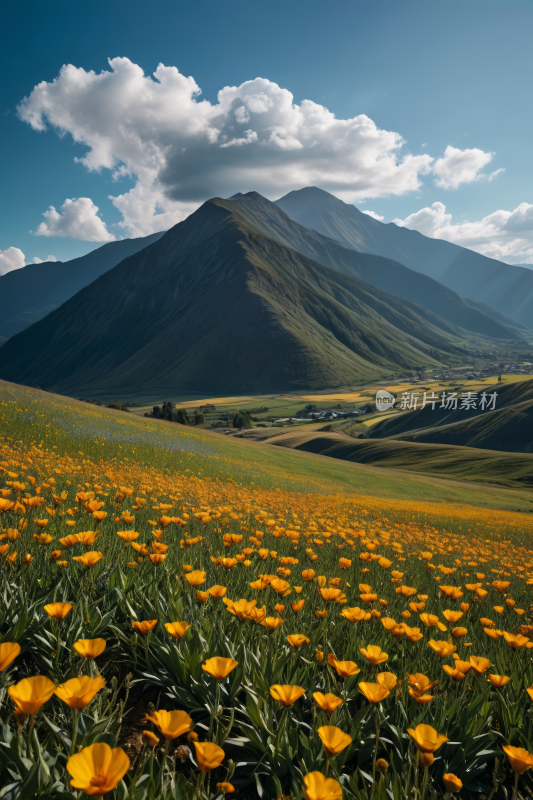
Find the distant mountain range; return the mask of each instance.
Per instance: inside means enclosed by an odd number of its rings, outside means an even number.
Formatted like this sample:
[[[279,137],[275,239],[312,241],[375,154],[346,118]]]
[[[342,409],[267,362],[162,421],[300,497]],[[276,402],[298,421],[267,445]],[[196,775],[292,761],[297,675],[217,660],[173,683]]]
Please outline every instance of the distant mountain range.
[[[524,329],[499,313],[466,301],[416,272],[382,257],[358,253],[293,221],[278,206],[253,192],[226,200],[214,198],[162,236],[105,273],[38,322],[10,339],[0,350],[0,374],[3,379],[71,392],[156,387],[210,391],[269,391],[345,385],[398,374],[401,370],[458,364],[486,350],[496,353]],[[376,286],[366,278],[385,283],[384,275],[396,281],[395,287],[425,298],[427,305],[437,305],[442,296],[443,315]]]
[[[12,271],[0,277],[0,340],[9,338],[43,317],[59,306],[83,288],[128,256],[137,252],[161,237],[163,233],[156,233],[146,237],[119,241],[108,243],[86,255],[67,262],[46,262],[38,264],[30,264],[18,270]]]
[[[446,241],[427,237],[419,233],[392,223],[385,224],[360,211],[355,207],[316,187],[309,187],[286,195],[276,202],[287,214],[301,224],[360,252],[377,254],[399,262],[408,267],[429,276],[466,298],[492,306],[522,324],[533,327],[533,270],[523,267],[508,265]]]

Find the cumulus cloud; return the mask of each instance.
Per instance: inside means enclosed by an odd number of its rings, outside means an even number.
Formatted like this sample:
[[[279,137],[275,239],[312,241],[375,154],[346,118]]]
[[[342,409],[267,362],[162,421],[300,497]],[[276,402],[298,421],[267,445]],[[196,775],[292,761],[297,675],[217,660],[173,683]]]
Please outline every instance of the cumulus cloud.
[[[26,266],[25,254],[19,248],[11,247],[3,251],[0,250],[0,276],[12,271]],[[54,255],[49,255],[45,260],[35,257],[31,260],[33,264],[39,264],[49,262],[56,262],[57,260]]]
[[[40,132],[50,126],[62,134],[68,134],[88,149],[80,161],[88,170],[110,169],[116,182],[126,175],[136,180],[132,190],[111,198],[124,217],[121,225],[129,235],[138,236],[165,229],[184,218],[207,198],[255,190],[273,199],[290,190],[316,184],[348,202],[406,193],[419,188],[434,160],[429,154],[402,154],[403,140],[398,133],[378,128],[364,113],[349,119],[339,119],[325,107],[308,99],[296,104],[290,91],[262,77],[220,90],[216,104],[200,98],[201,91],[193,78],[182,75],[177,68],[159,65],[152,78],[127,58],[110,59],[110,69],[97,73],[66,64],[53,82],[40,82],[18,108],[19,117]],[[42,230],[57,229],[53,215]]]
[[[440,202],[434,202],[431,207],[426,207],[418,211],[413,213],[403,220],[399,219],[392,220],[396,225],[418,231],[427,236],[432,237],[439,228],[450,223],[452,218],[452,214],[446,214],[446,207]]]
[[[43,260],[38,257],[34,257],[32,260],[32,263],[37,264],[45,263],[50,262],[56,262],[57,258],[53,255],[49,255],[46,259]]]
[[[480,171],[493,160],[494,152],[485,152],[477,148],[461,150],[448,145],[442,158],[437,159],[432,168],[432,173],[437,176],[434,182],[437,187],[445,189],[456,189],[462,184],[487,179],[492,180],[496,175],[505,170],[501,169],[495,171],[489,176]]]
[[[383,222],[385,218],[384,217],[371,210],[365,210],[361,213],[363,213],[379,221]]]
[[[1,251],[0,249],[0,275],[4,275],[11,271],[25,267],[25,257],[23,253],[19,248],[13,247],[9,247],[8,249]]]
[[[428,236],[443,239],[473,250],[487,256],[515,265],[533,263],[533,205],[523,202],[512,211],[498,210],[475,222],[466,221],[452,225],[452,214],[446,214],[446,208],[442,203],[437,202],[410,215],[404,220],[397,219],[392,220],[398,225],[417,230]]]
[[[109,231],[101,218],[97,216],[98,208],[90,198],[82,197],[78,198],[66,199],[61,208],[61,213],[57,212],[54,206],[50,206],[48,210],[42,214],[46,221],[40,224],[34,235],[47,237],[52,236],[68,237],[85,241],[106,242],[115,240],[115,236]]]

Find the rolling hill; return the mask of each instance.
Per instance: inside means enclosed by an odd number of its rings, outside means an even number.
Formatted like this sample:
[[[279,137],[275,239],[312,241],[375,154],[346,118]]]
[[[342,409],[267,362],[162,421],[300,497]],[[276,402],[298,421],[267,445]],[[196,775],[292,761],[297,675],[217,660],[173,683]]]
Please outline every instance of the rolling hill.
[[[494,390],[498,392],[496,407],[493,411],[469,410],[446,410],[429,406],[425,408],[402,413],[374,425],[367,434],[370,439],[395,439],[404,441],[454,445],[511,452],[533,453],[533,380],[511,384]]]
[[[260,391],[335,386],[389,376],[407,368],[464,362],[475,348],[497,347],[497,341],[463,329],[419,305],[385,292],[362,280],[322,264],[261,231],[251,220],[250,203],[235,200],[212,199],[153,243],[121,262],[44,318],[12,338],[0,350],[0,375],[3,379],[71,392],[116,388],[156,387],[226,391]]]
[[[523,267],[508,265],[446,241],[431,238],[393,223],[385,224],[360,211],[355,207],[316,187],[291,192],[278,200],[277,205],[299,223],[360,252],[377,254],[401,263],[432,278],[462,296],[493,307],[526,326],[533,327],[533,270]]]
[[[39,264],[30,264],[18,270],[12,271],[0,277],[0,342],[23,330],[59,306],[75,294],[125,258],[137,252],[160,238],[163,233],[156,233],[146,237],[110,242],[83,256],[66,262],[46,262]]]

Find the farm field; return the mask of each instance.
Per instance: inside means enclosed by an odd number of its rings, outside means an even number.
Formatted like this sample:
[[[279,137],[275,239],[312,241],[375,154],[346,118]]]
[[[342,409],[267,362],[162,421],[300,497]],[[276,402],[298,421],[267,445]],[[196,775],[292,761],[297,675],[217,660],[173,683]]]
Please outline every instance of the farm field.
[[[510,797],[516,784],[520,797],[531,796],[533,780],[520,769],[533,736],[533,518],[530,491],[513,486],[438,477],[355,464],[116,411],[0,381],[0,567],[3,585],[0,612],[1,723],[0,797],[78,798],[106,793],[118,799],[220,797],[229,791],[242,798],[330,798],[383,799],[441,798],[458,789],[462,798]],[[84,762],[78,765],[73,790],[66,762],[82,745],[103,753],[119,744],[126,756],[107,765],[108,785]]]

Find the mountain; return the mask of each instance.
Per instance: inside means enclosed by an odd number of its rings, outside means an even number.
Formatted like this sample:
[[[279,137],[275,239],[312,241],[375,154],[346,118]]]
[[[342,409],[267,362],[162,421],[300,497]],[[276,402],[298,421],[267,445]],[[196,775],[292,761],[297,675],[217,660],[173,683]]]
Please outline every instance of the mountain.
[[[469,331],[500,339],[532,338],[531,330],[513,320],[495,309],[465,299],[436,281],[389,258],[358,252],[295,222],[275,204],[255,192],[239,193],[231,198],[248,221],[264,234],[273,238],[326,266],[372,284],[383,290],[423,306],[450,322]]]
[[[487,392],[497,391],[496,406],[493,410],[469,409],[448,410],[440,408],[437,403],[434,411],[429,404],[425,408],[398,414],[373,426],[368,433],[369,438],[454,445],[511,452],[533,453],[533,380],[510,384],[503,387],[491,387]]]
[[[423,307],[386,292],[362,280],[322,264],[259,229],[281,224],[283,215],[272,203],[272,216],[258,213],[258,203],[270,203],[254,194],[248,203],[239,198],[210,200],[159,239],[114,267],[35,324],[10,339],[0,350],[0,375],[3,379],[71,392],[144,388],[190,389],[219,392],[281,390],[345,385],[391,375],[416,366],[462,363],[478,348],[498,348],[497,340],[468,332]]]
[[[0,343],[29,326],[59,306],[83,288],[124,259],[159,239],[164,234],[156,233],[146,237],[110,242],[83,256],[66,262],[46,262],[39,264],[30,264],[18,270],[12,271],[0,277]]]
[[[297,222],[360,252],[377,254],[399,262],[412,269],[427,275],[462,296],[493,307],[526,326],[533,327],[533,270],[523,267],[508,265],[446,241],[431,238],[393,223],[385,224],[360,211],[353,206],[316,187],[309,187],[288,194],[277,201],[277,205]]]

